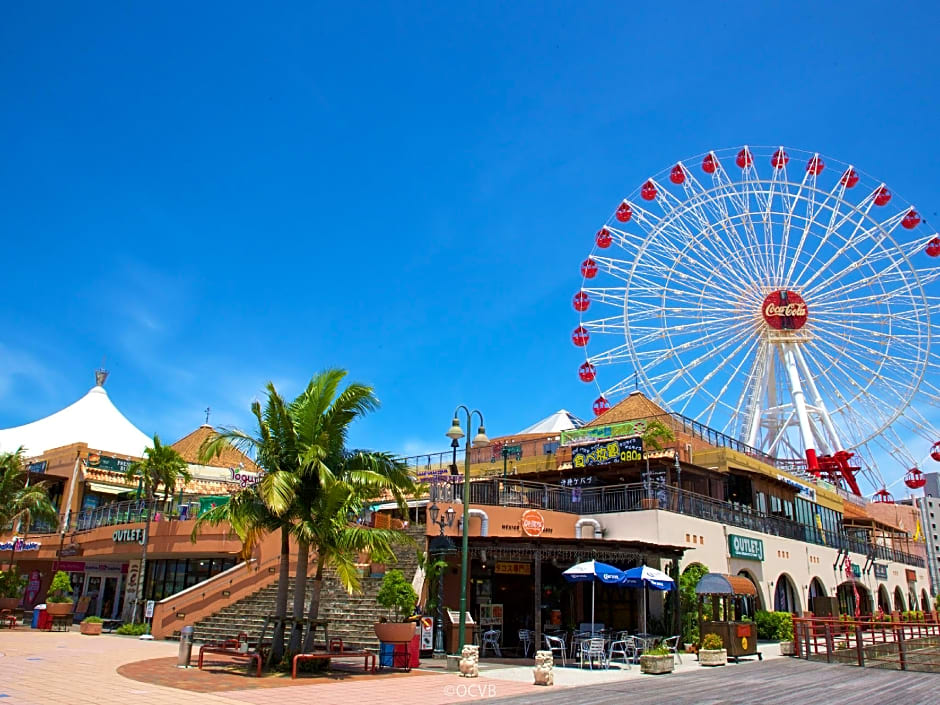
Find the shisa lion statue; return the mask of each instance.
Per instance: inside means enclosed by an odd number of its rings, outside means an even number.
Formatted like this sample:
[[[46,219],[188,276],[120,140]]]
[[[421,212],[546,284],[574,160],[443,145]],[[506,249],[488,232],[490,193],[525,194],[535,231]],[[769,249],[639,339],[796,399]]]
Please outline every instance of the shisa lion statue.
[[[553,666],[553,659],[552,652],[547,650],[541,651],[536,652],[535,657],[534,680],[534,685],[539,685],[552,686],[554,683]]]
[[[460,673],[462,677],[475,678],[479,676],[479,669],[478,665],[479,657],[479,646],[473,645],[464,645],[459,666]]]

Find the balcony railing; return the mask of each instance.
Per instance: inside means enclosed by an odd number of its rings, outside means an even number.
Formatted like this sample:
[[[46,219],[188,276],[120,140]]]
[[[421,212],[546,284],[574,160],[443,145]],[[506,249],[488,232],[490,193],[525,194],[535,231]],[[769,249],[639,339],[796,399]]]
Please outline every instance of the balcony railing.
[[[850,551],[890,561],[924,567],[924,559],[885,546],[876,545],[841,534],[823,531],[786,518],[762,514],[747,507],[722,501],[670,486],[660,485],[649,490],[641,483],[586,488],[568,487],[513,479],[490,478],[470,481],[470,503],[482,505],[533,508],[583,515],[627,512],[656,508],[762,533]],[[430,484],[431,501],[461,501],[463,496],[463,477],[447,477]]]

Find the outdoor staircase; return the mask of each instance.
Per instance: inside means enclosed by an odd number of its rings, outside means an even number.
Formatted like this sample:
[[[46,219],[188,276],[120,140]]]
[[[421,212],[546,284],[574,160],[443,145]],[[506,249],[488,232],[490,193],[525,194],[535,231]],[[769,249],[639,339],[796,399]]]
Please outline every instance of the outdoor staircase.
[[[375,601],[381,584],[381,577],[362,577],[360,593],[349,595],[340,583],[332,569],[326,569],[318,618],[329,621],[329,639],[341,638],[347,648],[378,648],[378,641],[374,635],[373,624],[387,614]],[[250,642],[256,641],[260,635],[267,616],[274,614],[277,589],[277,581],[236,602],[194,625],[194,642],[214,641],[236,636],[240,632],[247,632]],[[417,570],[416,548],[424,548],[424,526],[411,526],[404,531],[415,540],[417,545],[404,545],[396,548],[397,563],[387,568],[401,570],[410,582]],[[313,579],[308,577],[304,612],[306,617],[313,586]],[[291,576],[288,589],[288,613],[290,613],[296,581]],[[316,640],[321,644],[323,637],[322,631],[318,630]],[[269,625],[266,637],[270,638],[272,629]]]

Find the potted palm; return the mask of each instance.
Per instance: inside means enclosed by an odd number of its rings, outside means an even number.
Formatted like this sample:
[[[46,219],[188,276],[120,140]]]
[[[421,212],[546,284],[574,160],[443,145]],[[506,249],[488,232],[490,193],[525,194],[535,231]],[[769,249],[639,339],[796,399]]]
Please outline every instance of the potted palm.
[[[385,608],[394,616],[395,620],[385,619],[374,624],[374,632],[380,641],[386,643],[407,643],[412,640],[416,632],[417,622],[407,622],[403,620],[411,615],[419,596],[400,570],[391,570],[386,573],[376,599],[379,605]]]
[[[727,651],[724,647],[722,638],[718,634],[710,633],[705,635],[698,653],[699,661],[702,666],[719,666],[726,665],[727,661]]]
[[[665,645],[661,644],[657,646],[646,650],[640,657],[641,672],[651,674],[660,674],[669,673],[674,670],[674,656]]]
[[[73,600],[68,594],[71,590],[71,584],[68,575],[62,571],[58,571],[54,576],[51,584],[48,590],[46,601],[47,605],[47,613],[52,616],[61,616],[71,614],[74,608]]]
[[[102,632],[103,620],[101,617],[93,616],[85,617],[80,624],[80,633],[84,635],[100,635]]]
[[[21,598],[21,595],[26,583],[26,576],[19,576],[15,566],[5,571],[0,571],[0,609],[5,609],[14,610],[18,605]]]

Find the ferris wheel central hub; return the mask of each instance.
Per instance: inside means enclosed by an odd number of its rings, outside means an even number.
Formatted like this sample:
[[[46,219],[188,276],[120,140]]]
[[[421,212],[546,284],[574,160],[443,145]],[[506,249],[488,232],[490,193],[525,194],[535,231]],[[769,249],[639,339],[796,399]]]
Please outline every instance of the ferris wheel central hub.
[[[787,290],[778,290],[769,294],[764,300],[761,307],[761,313],[767,325],[775,330],[798,330],[804,326],[808,318],[808,311],[806,303],[798,293]]]

